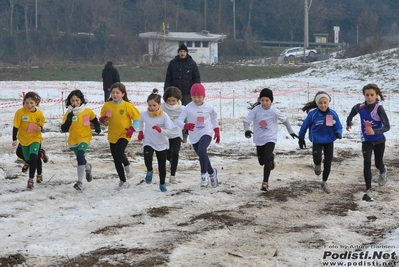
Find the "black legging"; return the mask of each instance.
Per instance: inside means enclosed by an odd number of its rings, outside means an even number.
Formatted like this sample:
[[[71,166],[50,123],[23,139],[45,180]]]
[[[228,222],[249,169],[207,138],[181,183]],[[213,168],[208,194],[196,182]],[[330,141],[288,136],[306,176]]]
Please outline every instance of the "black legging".
[[[171,166],[171,176],[175,176],[176,171],[177,169],[179,157],[179,152],[181,147],[181,143],[182,141],[180,137],[175,137],[177,138],[169,139],[169,148],[167,151],[167,160],[170,162]]]
[[[364,167],[363,169],[365,182],[366,184],[366,190],[371,189],[371,182],[372,178],[371,167],[371,162],[372,152],[374,151],[375,164],[376,168],[380,170],[380,174],[382,172],[384,168],[383,157],[385,149],[385,142],[377,144],[376,144],[364,142],[362,144],[362,150],[364,161]]]
[[[115,167],[119,177],[121,181],[126,182],[126,179],[124,167],[130,165],[130,164],[125,154],[125,150],[127,146],[128,142],[128,140],[124,138],[120,138],[115,144],[111,143],[110,144],[111,155],[112,155],[114,162]]]
[[[167,152],[166,150],[160,151],[156,151],[150,146],[144,146],[144,159],[147,170],[149,172],[153,170],[153,169],[152,165],[154,150],[156,155],[158,163],[158,168],[160,180],[160,184],[165,184],[166,172],[166,158]]]
[[[258,161],[261,166],[264,166],[263,177],[263,182],[268,183],[269,178],[271,170],[272,153],[273,153],[275,147],[275,143],[273,142],[269,142],[262,146],[257,146],[257,153]]]
[[[323,172],[322,177],[323,181],[327,181],[331,170],[331,165],[333,157],[334,145],[333,141],[332,143],[322,144],[317,144],[313,143],[313,147],[312,151],[313,155],[313,161],[315,165],[320,165],[322,162],[322,151],[323,149],[324,157]]]
[[[22,150],[22,148],[20,144],[18,144],[16,152],[16,155],[30,165],[29,177],[31,178],[34,177],[35,168],[37,172],[37,175],[41,175],[42,173],[42,161],[40,157],[38,156],[36,156],[36,160],[34,160],[35,156],[34,157],[32,153],[30,156],[30,159],[32,159],[28,162],[25,161],[24,156]],[[32,164],[34,162],[36,162],[36,167],[33,165]],[[31,170],[33,170],[33,173],[31,173]],[[31,160],[32,162],[31,164],[30,162]],[[40,151],[40,148],[39,146],[39,150]],[[39,152],[39,154],[41,153]]]

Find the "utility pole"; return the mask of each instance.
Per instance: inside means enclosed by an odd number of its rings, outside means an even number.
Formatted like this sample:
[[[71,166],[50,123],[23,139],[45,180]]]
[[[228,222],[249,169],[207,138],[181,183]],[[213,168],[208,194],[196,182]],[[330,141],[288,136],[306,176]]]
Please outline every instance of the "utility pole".
[[[39,0],[35,0],[35,26],[37,32],[38,30],[38,6],[37,1]]]
[[[236,38],[236,25],[235,12],[236,14],[235,9],[235,0],[231,0],[229,1],[233,3],[233,37],[235,41]]]
[[[308,1],[306,0],[304,0],[304,43],[303,58],[303,62],[305,62],[306,50],[308,47],[309,40],[308,39],[308,5]]]

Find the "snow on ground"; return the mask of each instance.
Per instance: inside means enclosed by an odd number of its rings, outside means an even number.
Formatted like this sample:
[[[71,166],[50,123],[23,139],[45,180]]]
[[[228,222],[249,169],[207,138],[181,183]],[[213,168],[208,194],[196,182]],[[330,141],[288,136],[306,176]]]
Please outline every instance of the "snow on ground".
[[[135,137],[126,150],[135,172],[128,189],[116,191],[118,180],[109,151],[106,134],[95,135],[86,158],[93,166],[94,180],[90,183],[85,182],[83,194],[71,188],[76,180],[76,160],[66,144],[67,136],[59,131],[62,114],[66,111],[62,101],[72,89],[81,89],[89,101],[88,106],[99,114],[103,97],[101,83],[72,81],[58,82],[1,82],[0,101],[0,177],[2,184],[0,191],[1,206],[0,211],[0,266],[249,266],[332,266],[340,264],[344,266],[398,266],[395,252],[399,249],[398,224],[398,141],[396,135],[398,126],[398,50],[388,50],[375,54],[352,59],[317,62],[304,72],[276,79],[203,84],[207,89],[207,100],[213,104],[220,117],[222,142],[218,145],[213,143],[208,150],[213,165],[218,168],[220,184],[218,188],[200,189],[199,184],[199,168],[197,158],[190,144],[183,144],[177,177],[179,184],[173,185],[167,184],[168,192],[161,194],[156,173],[151,186],[141,182],[145,175],[142,147]],[[306,114],[299,109],[321,89],[329,92],[333,100],[330,106],[339,113],[343,126],[353,105],[364,100],[360,89],[367,83],[377,83],[386,95],[384,105],[391,123],[391,131],[387,133],[385,162],[388,166],[389,181],[383,188],[374,182],[375,202],[361,201],[365,188],[362,171],[363,161],[360,151],[359,122],[357,116],[351,132],[344,131],[343,139],[336,142],[333,166],[329,181],[332,192],[327,195],[320,190],[319,177],[314,175],[311,154],[311,143],[307,140],[307,149],[300,150],[283,125],[280,126],[276,151],[276,167],[270,178],[271,191],[265,194],[259,190],[262,180],[262,167],[257,164],[255,145],[244,137],[242,122],[247,113],[248,102],[254,102],[262,88],[269,87],[274,91],[274,104],[286,115],[297,132]],[[15,149],[11,144],[12,122],[15,111],[22,106],[22,95],[33,89],[43,98],[40,107],[47,117],[43,145],[51,160],[43,165],[44,182],[35,186],[34,190],[26,190],[27,175],[21,172],[22,163],[16,162]],[[145,100],[153,88],[162,88],[162,83],[126,83],[130,100],[142,111],[146,109]],[[373,167],[373,173],[376,178],[378,171]]]

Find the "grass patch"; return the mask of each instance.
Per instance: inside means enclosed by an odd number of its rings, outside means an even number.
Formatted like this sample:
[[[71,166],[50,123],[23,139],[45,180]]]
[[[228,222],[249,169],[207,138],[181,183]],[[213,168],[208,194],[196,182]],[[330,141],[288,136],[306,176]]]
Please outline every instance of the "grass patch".
[[[0,80],[5,81],[95,81],[102,82],[101,76],[103,65],[58,65],[60,66],[16,67],[0,68]],[[257,66],[240,66],[236,65],[226,66],[215,66],[199,65],[202,82],[217,82],[260,79],[275,78],[303,71],[308,67],[306,66],[265,65]],[[167,65],[163,66],[116,66],[120,74],[121,82],[164,82]]]

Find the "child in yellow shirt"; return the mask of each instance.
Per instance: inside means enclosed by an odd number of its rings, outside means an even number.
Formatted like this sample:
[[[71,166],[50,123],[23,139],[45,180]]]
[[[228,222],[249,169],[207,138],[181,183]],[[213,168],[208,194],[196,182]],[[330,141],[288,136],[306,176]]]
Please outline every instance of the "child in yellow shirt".
[[[94,126],[97,134],[101,132],[100,126],[97,117],[91,109],[86,107],[87,102],[83,93],[79,90],[73,90],[68,96],[65,102],[68,111],[64,115],[61,127],[62,132],[69,132],[68,144],[75,154],[78,163],[77,170],[78,180],[73,187],[77,190],[82,190],[82,185],[83,177],[86,176],[87,183],[92,181],[92,165],[88,163],[85,157],[85,154],[91,141],[92,137],[91,122]]]
[[[125,85],[121,83],[116,83],[111,86],[110,91],[111,96],[104,104],[101,111],[100,123],[105,124],[108,120],[108,140],[110,143],[110,147],[116,170],[120,180],[118,190],[129,187],[128,186],[127,178],[132,178],[132,170],[129,162],[125,154],[125,150],[135,131],[137,131],[140,117],[140,112],[134,105],[129,102]]]
[[[24,107],[16,111],[14,118],[12,138],[13,139],[12,146],[17,146],[18,144],[17,139],[21,146],[25,162],[29,164],[29,177],[27,185],[28,189],[33,189],[34,185],[34,177],[37,167],[37,161],[42,141],[42,131],[45,121],[44,114],[38,108],[41,98],[36,92],[29,92],[24,95],[23,102]],[[37,177],[37,183],[42,182],[42,177],[41,175]]]

